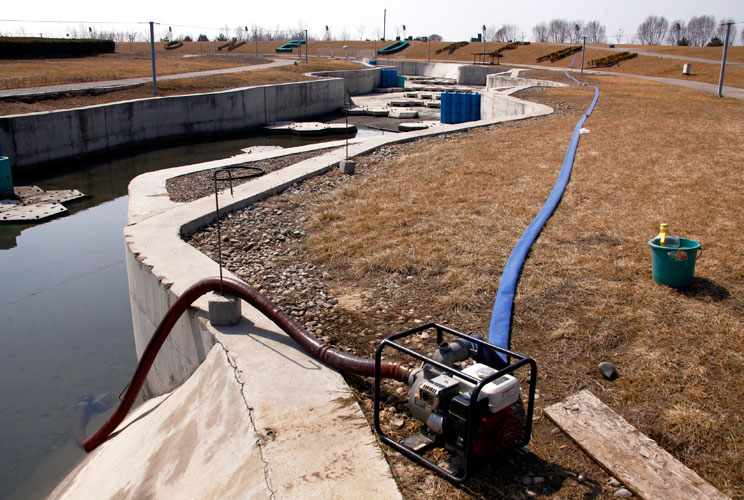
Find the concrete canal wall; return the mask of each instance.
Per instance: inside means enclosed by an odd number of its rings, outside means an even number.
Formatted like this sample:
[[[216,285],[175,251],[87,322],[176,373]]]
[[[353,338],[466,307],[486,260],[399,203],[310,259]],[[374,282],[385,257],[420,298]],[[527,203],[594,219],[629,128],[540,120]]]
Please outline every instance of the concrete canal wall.
[[[319,77],[336,78],[341,78],[344,80],[346,93],[352,96],[371,93],[379,86],[381,79],[380,68],[368,68],[370,69],[339,71],[323,71],[311,73],[311,75]]]
[[[487,76],[496,73],[502,73],[509,70],[503,66],[495,65],[490,66],[484,65],[474,65],[450,63],[440,63],[392,60],[378,60],[377,64],[381,66],[395,67],[401,75],[436,77],[454,79],[458,84],[465,85],[478,85],[485,86]]]
[[[36,164],[45,163],[139,143],[207,134],[219,134],[256,128],[269,122],[302,118],[327,113],[344,105],[344,79],[323,79],[313,81],[253,87],[213,93],[143,99],[65,110],[0,117],[0,140],[4,155],[9,157],[14,171]]]

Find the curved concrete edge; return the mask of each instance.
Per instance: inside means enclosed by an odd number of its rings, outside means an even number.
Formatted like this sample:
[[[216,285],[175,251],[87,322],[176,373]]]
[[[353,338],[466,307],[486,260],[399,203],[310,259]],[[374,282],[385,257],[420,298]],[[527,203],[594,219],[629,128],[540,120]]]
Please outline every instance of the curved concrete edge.
[[[218,343],[192,377],[172,393],[147,401],[123,422],[114,436],[88,456],[52,493],[51,499],[99,498],[202,499],[208,498],[253,499],[335,498],[400,500],[401,496],[363,416],[340,376],[322,367],[287,342],[287,338],[269,329],[271,324],[252,325],[245,323],[216,333]],[[282,376],[277,378],[276,365],[282,365]]]
[[[203,296],[179,321],[158,356],[147,383],[149,394],[166,394],[144,403],[122,424],[115,435],[92,454],[58,486],[51,498],[134,498],[355,498],[398,499],[402,497],[359,406],[354,402],[340,374],[309,357],[273,323],[245,303],[240,324],[230,327],[212,327],[207,320],[208,300]],[[164,201],[165,179],[183,173],[244,161],[246,154],[228,159],[145,174],[131,182],[129,224],[124,231],[136,350],[140,356],[155,327],[177,296],[195,281],[218,273],[217,263],[183,241],[180,235],[193,232],[214,220],[214,194],[187,204]],[[334,167],[346,154],[341,146],[325,154],[270,173],[235,188],[233,197],[226,190],[220,197],[221,211],[234,211]],[[366,154],[386,144],[406,142],[417,138],[540,115],[534,112],[456,125],[442,125],[423,131],[374,137],[349,143],[349,155]],[[290,153],[295,151],[267,152],[264,156]],[[224,276],[237,280],[228,270]]]
[[[462,63],[426,62],[414,61],[386,60],[378,59],[377,64],[396,68],[401,75],[414,75],[435,77],[452,79],[461,85],[476,85],[485,86],[487,75],[506,72],[510,69],[499,65],[491,66],[466,64]]]

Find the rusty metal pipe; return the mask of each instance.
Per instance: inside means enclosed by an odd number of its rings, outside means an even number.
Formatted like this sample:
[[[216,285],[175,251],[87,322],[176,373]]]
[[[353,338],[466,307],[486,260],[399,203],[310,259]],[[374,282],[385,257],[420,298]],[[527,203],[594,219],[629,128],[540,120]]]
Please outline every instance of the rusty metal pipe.
[[[214,277],[201,280],[184,291],[168,310],[153,334],[142,356],[118,407],[108,420],[93,434],[82,442],[83,448],[89,452],[93,450],[106,440],[124,419],[134,404],[149,371],[159,351],[176,322],[195,300],[209,292],[223,289],[225,293],[235,296],[247,302],[271,320],[294,340],[310,355],[335,369],[349,373],[365,376],[375,376],[375,360],[355,356],[333,347],[321,341],[306,331],[303,326],[264,296],[251,287],[236,281]],[[410,369],[405,362],[384,360],[381,366],[381,377],[407,382]]]

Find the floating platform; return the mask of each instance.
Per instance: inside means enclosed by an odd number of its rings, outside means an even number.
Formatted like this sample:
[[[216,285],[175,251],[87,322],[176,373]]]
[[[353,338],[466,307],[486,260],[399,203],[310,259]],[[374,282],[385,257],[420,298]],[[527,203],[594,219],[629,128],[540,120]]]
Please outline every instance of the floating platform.
[[[391,109],[387,117],[391,118],[404,119],[408,119],[417,118],[419,115],[418,111],[409,109],[403,109],[398,108],[398,109]]]
[[[67,212],[67,208],[62,203],[84,198],[84,194],[77,190],[58,190],[46,191],[36,186],[18,186],[13,189],[17,199],[0,200],[0,222],[31,222],[40,221]]]
[[[356,126],[351,124],[327,124],[319,122],[276,122],[264,126],[264,131],[276,134],[289,134],[301,136],[314,136],[334,133],[351,134],[357,131]]]
[[[405,123],[400,123],[398,126],[398,130],[401,132],[405,132],[423,130],[428,128],[433,124],[430,122],[409,122]]]

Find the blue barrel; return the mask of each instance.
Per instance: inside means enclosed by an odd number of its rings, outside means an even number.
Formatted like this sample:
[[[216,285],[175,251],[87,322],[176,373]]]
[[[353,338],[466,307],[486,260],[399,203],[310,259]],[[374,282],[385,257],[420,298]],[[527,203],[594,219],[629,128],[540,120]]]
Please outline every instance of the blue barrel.
[[[468,121],[477,121],[479,118],[478,114],[477,106],[479,95],[475,93],[472,93],[467,95],[468,107]]]
[[[475,93],[474,96],[474,102],[473,106],[474,118],[477,121],[481,119],[481,94],[479,93]]]
[[[452,94],[452,123],[457,124],[462,122],[462,109],[461,105],[462,99],[462,94],[458,92]]]
[[[448,92],[442,92],[440,96],[440,122],[445,124],[449,123],[448,114],[450,110],[450,98]]]
[[[471,120],[470,115],[470,93],[462,93],[461,96],[461,100],[460,104],[461,110],[461,122],[466,122]]]

